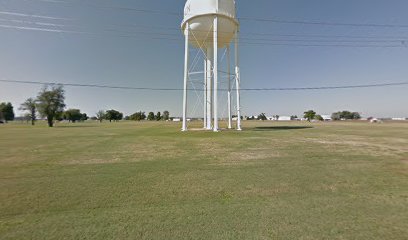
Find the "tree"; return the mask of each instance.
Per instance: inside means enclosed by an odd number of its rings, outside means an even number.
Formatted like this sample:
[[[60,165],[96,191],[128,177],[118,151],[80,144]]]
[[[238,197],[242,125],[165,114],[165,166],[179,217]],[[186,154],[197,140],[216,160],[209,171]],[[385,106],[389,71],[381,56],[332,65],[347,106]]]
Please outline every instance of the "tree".
[[[133,114],[130,116],[130,120],[135,121],[141,121],[146,119],[146,117],[145,113],[140,111],[141,112],[137,112]]]
[[[258,115],[258,120],[262,120],[263,121],[267,120],[267,118],[265,114],[266,113],[260,113],[262,114]]]
[[[153,112],[149,112],[148,117],[147,115],[147,120],[152,121],[156,120],[155,119],[155,114]]]
[[[316,114],[316,112],[312,110],[308,110],[310,111],[304,112],[304,118],[306,118],[309,122],[315,118]]]
[[[337,121],[341,120],[342,119],[341,116],[341,112],[335,112],[337,113],[333,113],[331,116],[332,120]]]
[[[352,119],[357,120],[361,119],[361,117],[360,113],[356,112],[353,112],[352,115]]]
[[[12,104],[10,102],[6,103],[4,102],[0,104],[0,112],[3,114],[1,114],[7,124],[8,121],[13,121],[15,116],[14,113]]]
[[[233,120],[235,117],[237,120],[238,116],[236,115],[232,115]],[[244,116],[241,116],[241,120],[245,119],[244,118]],[[247,116],[247,118],[248,118],[248,117]]]
[[[62,86],[54,86],[50,88],[52,89],[48,89],[48,87],[44,87],[40,92],[37,98],[37,105],[38,111],[42,117],[47,117],[48,127],[53,127],[54,123],[54,119],[56,119],[63,111],[65,107],[65,92]]]
[[[25,111],[27,111],[27,115],[26,113],[27,118],[31,120],[31,124],[35,126],[37,106],[35,105],[37,104],[35,99],[31,98],[29,98],[23,103],[22,103],[19,109]]]
[[[115,121],[119,121],[123,119],[123,113],[120,112],[112,109],[113,110],[109,110],[106,112],[105,119],[111,121],[109,122]]]
[[[296,115],[292,115],[291,118],[292,121],[298,119],[298,116]]]
[[[67,121],[75,123],[76,121],[80,121],[83,116],[79,109],[70,109],[66,111],[65,111],[62,116],[63,120],[69,120]]]
[[[169,110],[168,112],[167,110],[163,112],[163,119],[164,121],[168,121],[170,119],[170,115]]]
[[[332,114],[331,118],[334,120],[356,120],[361,119],[361,115],[357,112],[343,111],[339,112],[337,112]]]
[[[158,112],[155,117],[156,120],[159,121],[162,119],[161,112]]]
[[[316,120],[320,121],[324,121],[323,117],[321,115],[317,115],[313,118]]]
[[[100,110],[96,113],[96,119],[99,120],[100,123],[102,123],[102,122],[105,118],[106,113],[104,112],[106,111]]]
[[[82,113],[81,116],[80,121],[83,122],[89,119],[89,118],[86,113]]]

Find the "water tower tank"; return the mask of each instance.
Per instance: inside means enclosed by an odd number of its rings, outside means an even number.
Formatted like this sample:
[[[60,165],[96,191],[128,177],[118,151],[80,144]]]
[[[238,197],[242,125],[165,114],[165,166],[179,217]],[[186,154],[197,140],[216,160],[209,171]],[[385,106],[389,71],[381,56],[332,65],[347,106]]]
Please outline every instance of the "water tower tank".
[[[201,48],[213,44],[213,31],[214,15],[217,15],[218,19],[218,48],[223,48],[229,43],[230,43],[237,29],[239,24],[236,18],[236,9],[234,0],[187,0],[184,10],[184,18],[182,24],[182,30],[184,31],[188,21],[191,35],[189,41],[194,47]]]

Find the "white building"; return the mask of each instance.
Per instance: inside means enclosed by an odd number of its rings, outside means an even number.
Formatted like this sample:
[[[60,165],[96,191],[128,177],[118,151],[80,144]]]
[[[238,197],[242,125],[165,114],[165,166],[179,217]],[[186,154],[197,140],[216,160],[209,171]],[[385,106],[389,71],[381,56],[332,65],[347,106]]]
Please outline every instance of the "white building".
[[[322,117],[324,121],[331,121],[332,119],[330,115],[321,115],[321,117]]]
[[[289,116],[278,116],[280,117],[276,120],[281,121],[291,121],[291,117]]]
[[[405,121],[408,119],[406,118],[392,118],[393,121]]]

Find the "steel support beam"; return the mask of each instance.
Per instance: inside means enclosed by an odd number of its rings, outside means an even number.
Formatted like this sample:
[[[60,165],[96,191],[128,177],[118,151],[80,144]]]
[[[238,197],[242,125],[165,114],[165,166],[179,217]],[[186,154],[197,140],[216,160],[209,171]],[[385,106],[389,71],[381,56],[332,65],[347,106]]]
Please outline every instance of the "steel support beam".
[[[231,78],[230,53],[230,46],[228,43],[227,50],[227,65],[228,83],[228,90],[227,101],[228,107],[227,105],[228,111],[228,129],[232,129],[232,120],[231,103]]]
[[[218,18],[216,15],[214,18],[213,31],[214,37],[213,35],[214,44],[213,48],[214,52],[213,68],[214,88],[214,94],[213,98],[214,100],[214,123],[213,130],[214,132],[218,132],[218,81]]]
[[[237,106],[237,130],[240,131],[242,130],[241,125],[241,115],[240,96],[240,76],[239,57],[239,30],[237,30],[235,36],[235,74],[236,84],[236,88],[237,100],[236,98]]]
[[[187,131],[187,96],[188,98],[187,91],[188,84],[189,60],[189,23],[186,23],[185,34],[185,55],[184,74],[184,82],[183,101],[183,116],[182,131]]]

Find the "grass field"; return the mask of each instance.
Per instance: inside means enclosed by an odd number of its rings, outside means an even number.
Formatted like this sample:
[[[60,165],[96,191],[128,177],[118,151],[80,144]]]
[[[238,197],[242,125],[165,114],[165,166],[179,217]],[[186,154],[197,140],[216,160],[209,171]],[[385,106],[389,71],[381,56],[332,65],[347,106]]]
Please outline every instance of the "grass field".
[[[42,123],[34,127],[16,123],[0,126],[0,239],[264,239],[408,239],[408,123],[371,124],[367,123],[277,123],[245,122],[245,131],[216,133],[196,131],[185,133],[179,131],[180,126],[172,123],[105,123],[59,124],[51,130]]]

